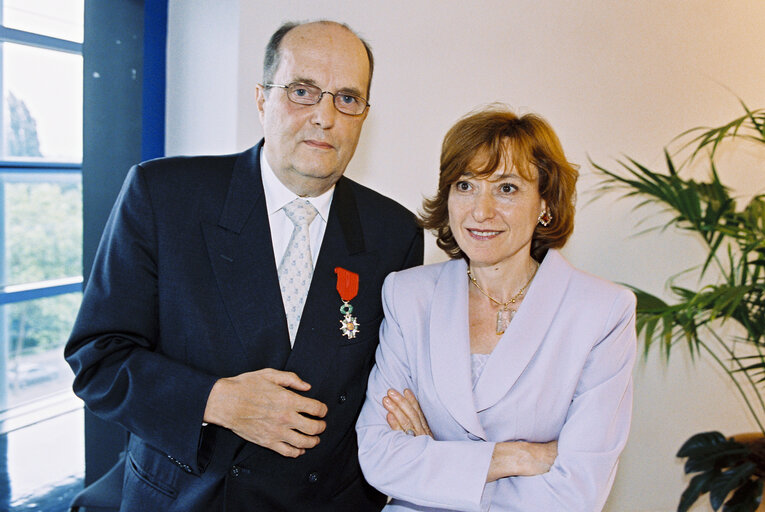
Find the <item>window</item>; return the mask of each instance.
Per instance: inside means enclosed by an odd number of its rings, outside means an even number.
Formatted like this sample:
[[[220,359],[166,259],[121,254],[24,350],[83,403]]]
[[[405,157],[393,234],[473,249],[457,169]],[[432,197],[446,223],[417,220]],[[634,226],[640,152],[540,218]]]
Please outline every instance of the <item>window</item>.
[[[14,432],[21,440],[45,422],[58,425],[57,418],[82,408],[71,392],[72,374],[63,359],[63,350],[80,303],[82,283],[82,82],[83,0],[0,0],[0,142],[0,437],[0,452],[5,447],[8,453],[0,453],[0,464],[7,459],[9,474],[16,465],[14,459],[39,458],[38,454],[24,454],[24,443],[14,444],[11,437]],[[0,506],[24,500],[22,494],[52,483],[44,481],[46,477],[35,470],[32,483],[15,480],[11,474],[10,497],[0,496]],[[81,431],[66,439],[80,439],[82,426],[80,420],[71,423]],[[74,448],[73,457],[82,457],[81,445]],[[74,463],[70,458],[66,463],[69,471]]]

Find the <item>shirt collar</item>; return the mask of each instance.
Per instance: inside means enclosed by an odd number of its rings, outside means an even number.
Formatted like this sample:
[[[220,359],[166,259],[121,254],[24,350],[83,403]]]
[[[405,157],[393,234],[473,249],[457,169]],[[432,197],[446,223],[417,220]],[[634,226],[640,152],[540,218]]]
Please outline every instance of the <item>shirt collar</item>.
[[[265,156],[265,152],[261,147],[260,156],[261,173],[268,214],[272,215],[299,196],[290,190],[278,179],[267,161]],[[327,222],[335,186],[333,185],[331,188],[319,196],[315,197],[305,197],[317,210],[323,221]]]

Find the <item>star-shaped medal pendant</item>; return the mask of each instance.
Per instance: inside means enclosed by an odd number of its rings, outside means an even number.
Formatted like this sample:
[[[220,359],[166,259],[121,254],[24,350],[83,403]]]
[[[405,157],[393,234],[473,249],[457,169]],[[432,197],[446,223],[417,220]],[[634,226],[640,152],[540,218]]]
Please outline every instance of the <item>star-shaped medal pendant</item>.
[[[353,308],[348,302],[345,302],[340,308],[340,312],[345,316],[340,321],[341,326],[340,329],[343,335],[352,340],[360,332],[359,328],[360,324],[357,322],[356,318],[351,315]]]

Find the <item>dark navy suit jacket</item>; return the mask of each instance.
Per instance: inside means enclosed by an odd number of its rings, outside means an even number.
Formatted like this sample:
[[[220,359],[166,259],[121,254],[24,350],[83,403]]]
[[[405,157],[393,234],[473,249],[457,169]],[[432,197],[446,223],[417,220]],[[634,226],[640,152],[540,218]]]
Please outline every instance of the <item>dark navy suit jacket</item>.
[[[239,155],[165,158],[140,164],[130,170],[107,224],[65,355],[75,373],[74,390],[95,414],[119,424],[131,433],[126,463],[122,511],[203,512],[224,511],[380,510],[386,499],[365,483],[359,469],[354,425],[363,401],[382,317],[381,287],[386,274],[422,263],[423,239],[412,214],[397,203],[344,177],[336,185],[325,234],[294,347],[290,349],[260,174],[259,155],[261,144]],[[305,395],[328,405],[327,426],[317,446],[295,460],[248,442],[217,425],[201,426],[208,395],[216,379],[264,368],[292,371],[313,386]],[[336,289],[336,266],[360,274],[359,295],[350,302],[361,328],[358,337],[349,340],[340,332],[341,300]]]

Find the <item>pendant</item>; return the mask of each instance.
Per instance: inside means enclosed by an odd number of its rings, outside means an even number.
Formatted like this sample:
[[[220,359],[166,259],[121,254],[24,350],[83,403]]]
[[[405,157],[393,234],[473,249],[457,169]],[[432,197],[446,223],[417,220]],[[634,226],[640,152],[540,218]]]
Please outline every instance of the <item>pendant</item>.
[[[498,335],[503,335],[513,318],[516,310],[506,309],[500,309],[497,314],[496,333]]]
[[[344,302],[339,311],[345,316],[340,321],[340,329],[343,335],[352,340],[360,332],[359,328],[360,324],[358,323],[356,318],[351,315],[353,308],[348,302]]]
[[[337,289],[343,302],[339,310],[344,317],[340,320],[340,328],[342,335],[347,337],[349,340],[355,338],[358,333],[360,324],[357,321],[356,317],[352,316],[353,308],[349,301],[356,297],[359,287],[359,275],[337,266],[334,271],[337,275]]]

